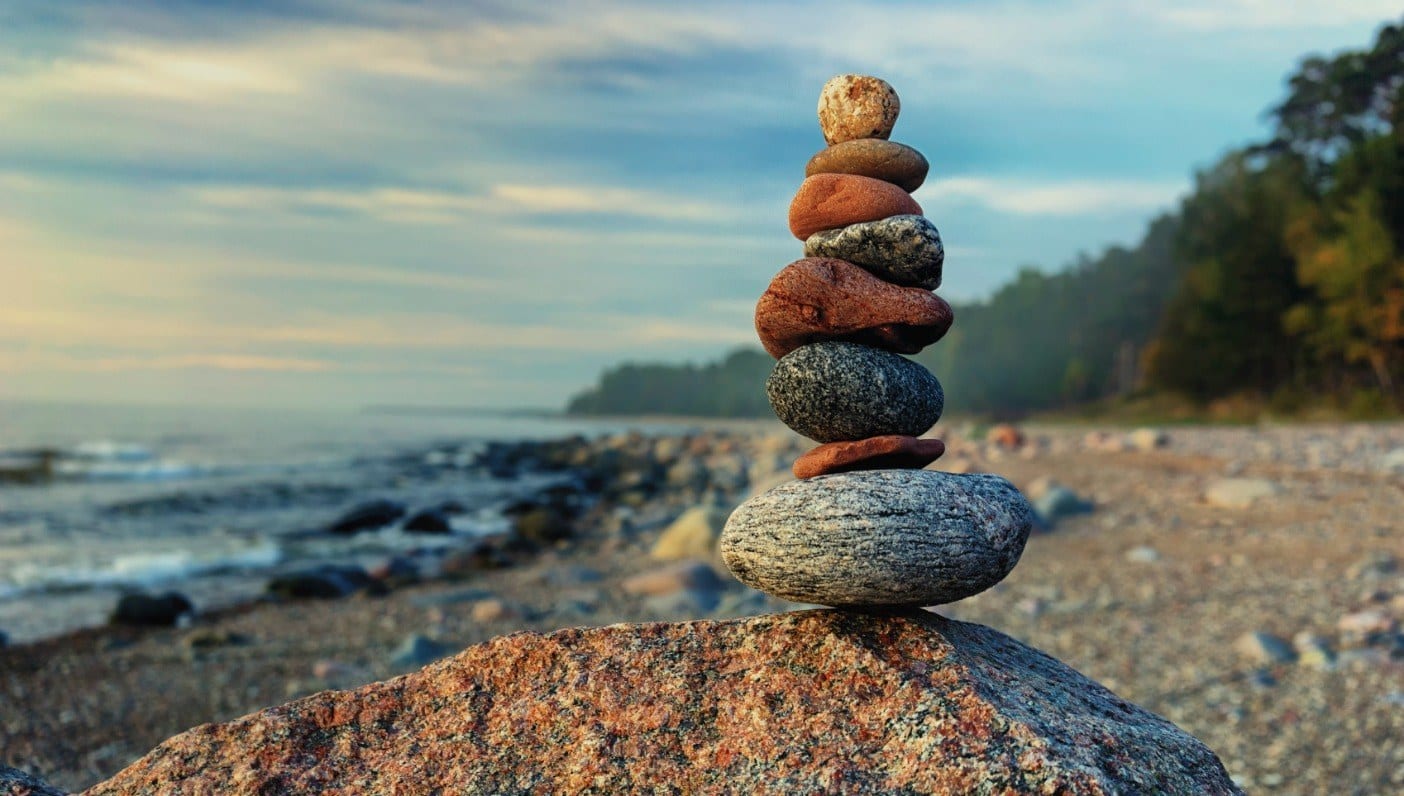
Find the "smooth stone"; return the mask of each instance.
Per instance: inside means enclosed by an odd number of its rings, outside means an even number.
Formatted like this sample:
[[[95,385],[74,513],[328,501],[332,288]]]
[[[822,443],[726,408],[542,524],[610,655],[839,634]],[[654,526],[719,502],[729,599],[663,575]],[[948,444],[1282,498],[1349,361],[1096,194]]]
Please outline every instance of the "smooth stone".
[[[911,195],[891,183],[868,177],[846,174],[818,174],[804,179],[789,207],[789,227],[795,237],[803,241],[818,232],[899,215],[921,215],[923,210]]]
[[[850,342],[822,342],[801,347],[781,358],[767,379],[766,390],[771,406],[781,421],[798,433],[822,443],[857,440],[886,435],[921,436],[940,419],[945,398],[939,381],[923,366],[898,355]]]
[[[668,561],[710,557],[715,551],[716,542],[727,515],[725,509],[712,505],[699,505],[691,508],[681,514],[665,529],[651,549],[650,554],[655,560]]]
[[[717,591],[723,588],[723,583],[711,566],[700,560],[689,560],[680,562],[652,570],[636,574],[622,580],[619,585],[624,593],[636,596],[655,596],[671,594],[684,590]]]
[[[178,592],[171,591],[158,595],[135,593],[123,595],[118,601],[109,618],[109,624],[116,625],[145,626],[175,626],[183,616],[193,615],[195,609],[193,603],[184,595]]]
[[[1017,563],[1033,525],[1033,509],[1013,485],[997,475],[956,475],[926,470],[876,470],[822,476],[779,486],[742,504],[731,516],[721,538],[722,558],[740,582],[781,599],[835,606],[884,605],[926,606],[953,602],[986,590],[1004,578]]]
[[[826,142],[832,144],[858,139],[870,138],[887,139],[890,135],[900,112],[900,100],[892,86],[880,78],[865,75],[843,74],[831,78],[821,89],[817,110],[820,127]]]
[[[815,154],[806,165],[806,176],[824,173],[840,173],[861,175],[891,183],[910,193],[918,189],[923,183],[929,171],[928,161],[919,151],[906,145],[877,138],[864,138],[835,144]]]
[[[412,515],[402,526],[401,530],[408,533],[419,533],[446,534],[453,533],[453,528],[446,514],[438,509],[428,509]]]
[[[1227,478],[1215,481],[1206,490],[1204,497],[1207,503],[1220,508],[1245,509],[1250,507],[1259,500],[1275,497],[1281,493],[1281,488],[1274,482],[1259,478]]]
[[[904,214],[817,232],[806,239],[804,250],[806,257],[829,257],[848,261],[862,267],[881,279],[894,284],[933,290],[941,285],[944,259],[944,249],[937,227],[920,214]]]
[[[921,469],[937,459],[946,452],[944,442],[938,439],[923,439],[910,436],[886,435],[861,440],[828,443],[817,447],[800,456],[793,465],[793,472],[796,478],[805,479],[827,474],[864,470],[887,469]]]
[[[765,349],[777,359],[804,345],[830,340],[844,340],[904,354],[914,354],[943,337],[953,323],[953,310],[947,302],[929,291],[889,284],[854,264],[837,259],[805,258],[790,264],[775,276],[756,306],[755,327]]]
[[[344,535],[354,534],[361,531],[377,529],[391,524],[405,515],[406,507],[398,502],[382,499],[378,499],[362,503],[354,507],[341,516],[326,528],[329,533]]]

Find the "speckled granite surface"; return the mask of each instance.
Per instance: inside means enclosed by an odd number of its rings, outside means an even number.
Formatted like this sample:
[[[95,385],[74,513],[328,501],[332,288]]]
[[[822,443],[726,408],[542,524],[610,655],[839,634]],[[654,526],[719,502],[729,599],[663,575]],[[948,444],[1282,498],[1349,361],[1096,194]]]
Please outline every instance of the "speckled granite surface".
[[[1165,720],[1131,705],[1062,664],[987,627],[957,622],[919,611],[874,615],[820,609],[725,622],[629,625],[501,637],[405,677],[347,692],[326,692],[224,724],[205,725],[171,739],[89,794],[416,793],[903,793],[1235,793],[1219,761],[1206,747]]]

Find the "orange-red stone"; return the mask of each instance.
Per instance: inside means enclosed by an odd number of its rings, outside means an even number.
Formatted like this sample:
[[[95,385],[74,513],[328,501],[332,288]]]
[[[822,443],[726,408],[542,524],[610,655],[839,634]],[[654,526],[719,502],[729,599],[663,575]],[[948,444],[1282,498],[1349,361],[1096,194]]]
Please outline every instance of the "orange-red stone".
[[[927,290],[890,284],[851,262],[828,258],[804,258],[789,265],[774,278],[758,303],[754,322],[764,348],[777,359],[803,345],[828,340],[845,340],[905,354],[914,354],[942,337],[954,322],[951,305]]]
[[[816,232],[884,218],[896,215],[922,215],[922,208],[908,193],[897,186],[879,179],[849,174],[821,173],[806,178],[791,203],[789,210],[789,226],[793,235],[802,241]]]
[[[797,478],[804,479],[826,474],[878,469],[922,469],[945,453],[945,444],[940,440],[897,435],[886,435],[861,440],[836,442],[821,445],[800,456],[795,462],[792,469]]]

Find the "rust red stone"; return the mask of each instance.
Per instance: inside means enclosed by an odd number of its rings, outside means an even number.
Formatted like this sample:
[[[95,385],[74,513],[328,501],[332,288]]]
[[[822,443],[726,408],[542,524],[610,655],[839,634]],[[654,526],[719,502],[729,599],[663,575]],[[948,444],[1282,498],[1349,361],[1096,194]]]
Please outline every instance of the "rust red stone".
[[[756,306],[755,326],[765,349],[777,359],[801,346],[827,340],[845,340],[904,354],[914,354],[944,336],[954,322],[951,305],[925,289],[893,285],[846,261],[827,258],[804,258],[789,265],[774,278]]]
[[[822,173],[805,178],[789,208],[789,226],[793,235],[803,241],[816,232],[884,218],[896,215],[922,215],[922,208],[911,195],[897,186],[879,179],[851,174]]]
[[[898,435],[885,435],[854,441],[846,441],[823,444],[805,453],[796,460],[792,468],[796,478],[805,479],[826,474],[878,469],[922,469],[945,453],[945,446],[942,440]]]

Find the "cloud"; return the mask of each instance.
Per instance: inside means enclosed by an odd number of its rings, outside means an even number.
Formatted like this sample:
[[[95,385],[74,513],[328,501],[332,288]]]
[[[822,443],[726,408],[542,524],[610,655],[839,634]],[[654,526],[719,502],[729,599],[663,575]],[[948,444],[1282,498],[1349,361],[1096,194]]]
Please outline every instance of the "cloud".
[[[484,194],[399,187],[382,187],[363,189],[311,189],[258,186],[202,186],[188,189],[194,200],[209,207],[265,213],[319,213],[329,211],[361,214],[396,223],[427,224],[453,224],[487,215],[510,216],[549,214],[578,215],[610,215],[668,221],[714,221],[735,217],[736,211],[723,205],[687,197],[613,186],[500,184],[490,187]]]
[[[1375,23],[1399,17],[1401,11],[1398,0],[1334,0],[1330,2],[1310,2],[1302,0],[1223,0],[1165,3],[1157,1],[1142,5],[1143,13],[1169,24],[1189,30],[1205,32],[1246,31],[1276,29],[1315,29],[1364,23]]]
[[[930,182],[918,192],[918,198],[924,205],[935,206],[952,203],[972,203],[1003,213],[1028,216],[1081,216],[1113,213],[1140,212],[1165,208],[1188,188],[1188,181],[1078,180],[1039,182],[1027,180],[985,177],[951,177]]]

